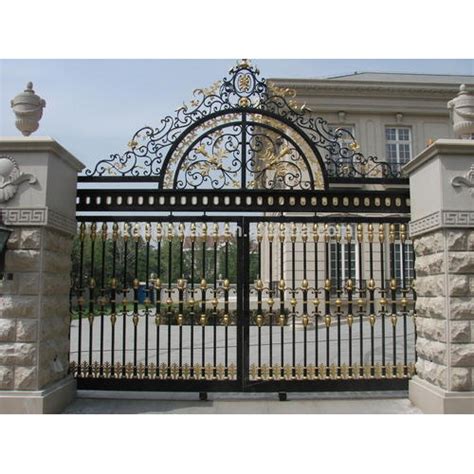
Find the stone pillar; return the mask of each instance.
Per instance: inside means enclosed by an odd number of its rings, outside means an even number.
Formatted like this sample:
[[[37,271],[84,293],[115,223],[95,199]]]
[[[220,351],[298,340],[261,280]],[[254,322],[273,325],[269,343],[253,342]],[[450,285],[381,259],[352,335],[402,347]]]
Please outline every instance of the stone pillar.
[[[409,383],[409,396],[411,401],[426,413],[474,413],[474,140],[450,139],[440,139],[427,148],[405,166],[404,170],[410,177],[411,211],[410,235],[414,241],[417,301],[416,305],[417,351],[416,375]]]
[[[80,162],[53,139],[47,137],[23,138],[0,138],[0,210],[4,224],[13,230],[9,240],[5,260],[5,275],[0,284],[0,413],[49,413],[60,412],[75,396],[75,381],[68,374],[69,334],[69,299],[72,241],[76,229],[75,214],[75,204],[77,173],[84,167]]]

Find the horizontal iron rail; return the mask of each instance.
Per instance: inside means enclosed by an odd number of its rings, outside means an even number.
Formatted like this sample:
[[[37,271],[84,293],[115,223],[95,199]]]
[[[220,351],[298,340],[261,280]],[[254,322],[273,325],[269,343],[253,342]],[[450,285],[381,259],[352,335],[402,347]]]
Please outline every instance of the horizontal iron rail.
[[[281,190],[264,191],[256,190],[249,191],[235,190],[160,190],[128,189],[79,189],[77,193],[77,202],[76,211],[81,212],[161,212],[179,211],[260,212],[300,212],[304,211],[315,212],[397,213],[402,214],[410,213],[409,189],[375,191],[371,190],[337,189],[325,191]]]
[[[400,215],[362,216],[349,214],[347,215],[327,215],[305,216],[283,216],[279,215],[271,216],[266,215],[244,216],[248,222],[309,223],[407,223],[411,220],[409,215]],[[220,222],[239,223],[243,217],[236,215],[216,215],[212,216],[206,215],[180,215],[156,216],[142,215],[124,214],[122,215],[76,215],[77,222],[164,222],[168,223],[173,222],[183,223],[190,222]]]
[[[116,176],[102,176],[98,175],[90,176],[85,176],[81,175],[77,178],[79,183],[92,183],[99,184],[123,182],[146,183],[151,183],[154,185],[154,189],[156,189],[156,185],[160,180],[160,176],[128,176],[124,175]]]
[[[82,378],[77,379],[77,388],[81,390],[88,390],[161,391],[188,392],[199,391],[226,392],[296,392],[357,391],[369,391],[378,390],[382,391],[403,390],[408,390],[408,379],[361,379],[355,380],[275,381],[249,381],[243,389],[239,381],[206,381],[168,380],[160,381],[148,379],[121,379],[117,380],[101,378]]]
[[[381,177],[379,178],[375,177],[371,178],[357,177],[340,176],[338,177],[329,177],[328,180],[329,185],[338,184],[348,184],[369,185],[374,184],[397,185],[409,185],[409,179],[401,177]]]
[[[156,185],[160,180],[160,176],[95,176],[78,176],[78,183],[85,183],[101,184],[112,183],[121,183],[125,182],[130,183],[150,183],[156,191]],[[365,185],[378,184],[388,184],[409,185],[409,179],[401,177],[374,177],[370,178],[358,177],[338,176],[340,177],[328,177],[328,184],[361,184]]]

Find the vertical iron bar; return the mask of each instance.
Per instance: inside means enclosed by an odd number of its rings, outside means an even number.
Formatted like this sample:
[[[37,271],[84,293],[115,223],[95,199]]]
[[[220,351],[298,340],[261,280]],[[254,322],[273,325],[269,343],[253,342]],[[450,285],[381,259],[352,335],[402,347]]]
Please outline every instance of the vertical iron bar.
[[[190,368],[191,377],[194,378],[194,334],[195,312],[195,252],[196,230],[196,226],[194,222],[191,225],[191,291],[191,300],[189,301],[190,309],[189,313],[190,317],[190,362],[191,370]]]
[[[115,338],[116,310],[116,300],[117,294],[116,287],[117,289],[116,266],[117,243],[118,235],[118,224],[113,222],[112,231],[112,267],[111,290],[111,375],[114,376],[115,374]]]
[[[313,226],[314,255],[314,266],[315,264],[314,273],[314,304],[315,326],[315,365],[317,369],[319,362],[319,295],[318,272],[318,256],[319,258],[318,250],[319,236],[318,225],[316,222]]]
[[[217,374],[217,307],[218,303],[217,294],[217,245],[219,234],[219,227],[217,223],[214,223],[213,234],[213,299],[212,303],[213,309],[213,374],[215,378]]]
[[[224,374],[227,379],[228,373],[228,325],[230,324],[231,320],[229,313],[229,291],[230,287],[229,264],[229,245],[230,237],[229,224],[225,223],[224,231],[225,249],[225,265],[224,288],[224,325],[225,337],[224,368]]]
[[[84,282],[83,280],[84,276],[83,272],[84,260],[84,242],[86,234],[86,227],[84,223],[81,223],[80,228],[80,249],[79,272],[79,283],[78,296],[78,376],[82,375],[81,374],[82,338],[82,320],[84,309]]]
[[[135,224],[133,232],[133,236],[135,243],[135,250],[133,290],[134,294],[133,309],[134,339],[133,352],[133,373],[136,378],[137,375],[137,362],[138,334],[139,310],[138,306],[139,300],[138,301],[139,283],[138,271],[139,265],[139,241],[140,237],[138,224]]]
[[[285,310],[285,300],[284,302],[286,284],[284,276],[284,243],[286,235],[286,228],[284,223],[280,223],[280,233],[279,237],[280,239],[280,281],[279,283],[280,311],[279,321],[280,325],[280,346],[281,344],[280,365],[281,365],[280,370],[283,371],[284,363],[284,329],[286,325]]]
[[[100,299],[100,359],[99,363],[100,365],[99,372],[101,376],[103,375],[104,355],[104,329],[105,307],[105,254],[106,250],[107,230],[107,224],[104,222],[102,225],[102,230],[101,235],[102,239],[101,254],[101,266]]]
[[[371,333],[370,332],[371,340],[371,365],[373,368],[374,362],[374,337],[375,311],[375,304],[374,299],[375,285],[374,276],[373,269],[374,271],[373,250],[374,230],[372,224],[369,224],[368,230],[369,250],[369,270],[370,278],[367,287],[369,290],[369,308],[370,313],[369,318]]]
[[[357,229],[358,251],[358,278],[359,298],[358,302],[359,318],[359,351],[360,365],[363,366],[363,318],[367,308],[367,302],[365,301],[366,293],[363,289],[363,282],[362,278],[363,274],[362,262],[363,242],[363,225],[358,223]]]
[[[179,307],[178,312],[179,340],[179,346],[178,375],[181,379],[182,375],[182,369],[183,363],[182,358],[183,336],[184,312],[184,290],[185,286],[184,273],[184,243],[185,233],[184,224],[180,222],[179,227],[180,255],[179,266],[179,277],[177,285],[179,298],[178,307]]]
[[[241,292],[237,296],[237,300],[241,302],[240,312],[238,314],[239,322],[237,343],[238,371],[238,378],[241,382],[243,391],[249,380],[249,369],[250,349],[249,345],[250,325],[250,306],[249,301],[250,293],[249,277],[250,245],[250,233],[249,222],[244,218],[241,219],[242,237],[238,240],[237,253],[237,259],[243,263],[243,272],[238,264],[237,267],[237,292]],[[243,111],[242,116],[241,138],[242,174],[241,187],[247,188],[246,178],[247,164],[247,114]]]
[[[94,276],[95,265],[95,251],[96,229],[96,224],[92,222],[91,227],[91,233],[90,237],[91,241],[91,253],[90,268],[89,291],[89,357],[89,369],[88,371],[89,375],[92,375],[92,368],[93,346],[93,337],[94,311],[94,292],[96,284]]]
[[[342,278],[341,271],[342,273],[341,256],[342,252],[341,245],[340,224],[336,224],[336,291],[336,304],[337,326],[337,360],[338,374],[340,373],[341,361],[341,282]]]
[[[126,326],[128,310],[127,307],[127,295],[128,291],[127,284],[127,268],[128,250],[129,228],[129,223],[124,223],[123,239],[124,241],[124,253],[122,290],[123,294],[122,303],[122,317],[123,321],[122,338],[122,376],[125,377],[126,375]]]
[[[156,293],[156,303],[155,315],[156,337],[156,376],[160,375],[159,374],[160,354],[160,337],[161,315],[162,284],[161,277],[161,256],[162,234],[162,228],[161,223],[157,223],[157,259],[156,263],[157,267],[157,278],[155,283]]]
[[[172,336],[171,332],[172,326],[173,305],[172,294],[173,293],[172,286],[172,264],[173,262],[172,253],[174,233],[174,228],[172,223],[168,223],[167,240],[168,238],[168,287],[167,294],[168,292],[167,305],[167,323],[168,327],[167,336],[167,374],[170,379],[171,375],[171,356]]]
[[[307,375],[307,326],[309,322],[308,311],[308,292],[309,284],[307,278],[307,241],[308,237],[307,230],[307,226],[305,222],[302,226],[301,233],[303,248],[303,279],[302,283],[303,297],[303,376],[306,377]]]
[[[147,378],[149,374],[148,368],[149,358],[148,360],[149,344],[149,317],[151,300],[150,295],[150,250],[151,230],[151,226],[148,222],[145,227],[146,254],[145,279],[145,322],[145,365],[144,374]]]
[[[249,343],[249,326],[250,322],[249,305],[249,262],[250,242],[249,221],[243,216],[241,222],[242,235],[238,237],[237,244],[237,249],[238,261],[243,263],[237,266],[237,272],[238,290],[240,290],[240,298],[238,297],[238,316],[239,320],[237,348],[238,364],[238,377],[241,382],[242,391],[244,390],[249,381],[249,354],[250,350]]]
[[[256,318],[257,330],[257,376],[260,377],[261,373],[261,326],[263,321],[262,302],[263,281],[262,280],[262,241],[263,237],[262,228],[262,224],[258,222],[257,227],[257,243],[258,261],[258,265],[257,269],[258,277],[256,288],[257,288],[257,314]]]
[[[273,363],[273,294],[274,296],[273,287],[273,246],[274,232],[273,223],[269,223],[268,242],[269,240],[269,277],[268,288],[269,298],[268,302],[269,308],[268,314],[269,324],[269,360],[270,374],[272,369]]]
[[[201,286],[201,315],[200,319],[202,328],[202,336],[201,371],[204,371],[205,361],[205,337],[206,315],[206,300],[207,292],[206,269],[206,258],[207,236],[207,224],[203,222],[202,227],[202,263]]]
[[[382,341],[382,366],[385,366],[386,358],[386,350],[385,329],[386,303],[385,280],[385,258],[384,254],[385,236],[384,225],[380,223],[379,230],[380,254],[381,282],[381,319]]]
[[[295,247],[297,232],[295,223],[292,223],[291,232],[291,245],[292,267],[292,297],[291,301],[292,311],[292,376],[295,377],[296,373],[296,306],[297,302],[296,297],[296,262]]]
[[[395,228],[394,224],[390,224],[389,238],[390,244],[390,267],[391,279],[390,283],[391,295],[391,319],[392,325],[393,363],[394,367],[396,364],[397,352],[396,331],[397,317],[396,298],[397,284],[395,270]],[[401,264],[401,268],[403,268]]]
[[[407,335],[407,285],[408,275],[407,254],[406,229],[405,224],[401,224],[400,227],[401,255],[402,268],[402,272],[401,276],[402,280],[401,284],[402,290],[402,297],[401,302],[402,306],[403,328],[403,355],[404,367],[405,375],[407,375],[408,358]]]
[[[326,223],[324,226],[325,252],[325,283],[324,287],[325,297],[325,314],[326,336],[326,366],[329,367],[330,363],[330,331],[331,321],[330,298],[331,282],[330,278],[329,261],[330,256],[329,243],[329,239],[328,226]]]
[[[347,265],[346,286],[348,302],[348,312],[347,316],[348,328],[348,363],[350,369],[352,365],[352,333],[353,311],[352,292],[353,294],[352,266],[352,226],[347,224],[346,231],[347,261]]]

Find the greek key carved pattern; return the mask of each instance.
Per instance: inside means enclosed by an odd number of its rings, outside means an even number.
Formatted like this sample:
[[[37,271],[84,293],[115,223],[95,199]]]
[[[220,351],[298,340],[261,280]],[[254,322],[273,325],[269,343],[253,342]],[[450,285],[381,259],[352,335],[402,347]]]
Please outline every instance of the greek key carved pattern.
[[[46,225],[47,213],[47,208],[25,208],[19,209],[9,209],[3,210],[3,217],[5,224],[10,225]]]
[[[474,211],[443,211],[442,216],[442,222],[443,226],[470,227],[474,227]]]
[[[48,226],[69,234],[74,234],[76,230],[76,223],[74,219],[70,219],[57,212],[47,208],[11,208],[2,211],[4,224],[12,226]]]
[[[431,214],[423,218],[411,222],[409,226],[410,236],[413,237],[444,227],[451,228],[474,228],[474,211],[447,211],[439,211]]]

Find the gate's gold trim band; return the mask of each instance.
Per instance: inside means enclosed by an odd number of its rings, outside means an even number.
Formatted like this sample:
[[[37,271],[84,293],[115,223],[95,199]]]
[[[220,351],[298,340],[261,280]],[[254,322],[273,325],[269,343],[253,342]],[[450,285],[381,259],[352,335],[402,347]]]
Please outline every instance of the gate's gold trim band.
[[[282,367],[277,364],[271,367],[265,364],[259,367],[253,363],[250,367],[250,380],[324,380],[328,379],[333,380],[368,379],[398,379],[411,378],[415,373],[415,364],[410,362],[407,366],[401,363],[394,365],[390,364],[382,365],[378,363],[373,366],[369,364],[364,365],[354,364],[350,366],[346,364],[339,366],[332,364],[328,366],[321,364],[317,366],[310,364],[306,367],[300,364],[294,367],[288,364]]]
[[[176,364],[167,365],[163,363],[158,366],[152,363],[146,366],[142,363],[135,366],[131,363],[124,365],[117,363],[113,366],[108,362],[101,366],[97,361],[90,365],[86,362],[81,363],[80,368],[75,361],[70,363],[70,371],[74,377],[83,378],[141,379],[182,380],[237,380],[237,366],[232,363],[226,368],[222,363],[215,367],[211,364],[202,365],[196,363],[192,367],[187,363],[180,367]],[[400,363],[396,365],[388,364],[384,365],[378,364],[372,366],[368,364],[361,366],[357,364],[350,366],[343,364],[339,367],[334,364],[327,366],[323,364],[316,366],[310,364],[305,367],[299,364],[294,367],[288,364],[282,367],[277,364],[272,367],[264,364],[259,367],[253,363],[250,367],[249,375],[251,380],[336,380],[379,379],[400,379],[411,378],[415,373],[415,363],[410,363],[406,365]]]
[[[181,366],[175,363],[169,366],[163,363],[158,366],[153,363],[146,365],[142,363],[135,366],[130,362],[124,365],[118,362],[112,366],[108,361],[102,366],[96,361],[91,364],[84,362],[79,365],[75,362],[70,362],[70,373],[77,378],[100,378],[123,379],[150,379],[173,380],[237,380],[237,366],[231,362],[226,368],[223,364],[219,364],[215,367],[211,364],[202,365],[197,363],[191,366],[188,363]]]

